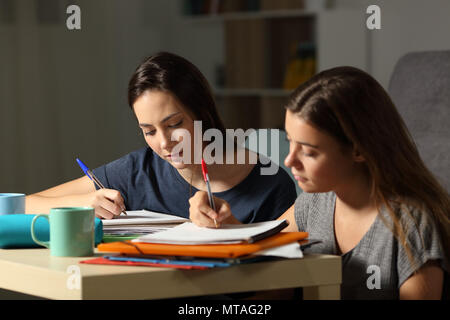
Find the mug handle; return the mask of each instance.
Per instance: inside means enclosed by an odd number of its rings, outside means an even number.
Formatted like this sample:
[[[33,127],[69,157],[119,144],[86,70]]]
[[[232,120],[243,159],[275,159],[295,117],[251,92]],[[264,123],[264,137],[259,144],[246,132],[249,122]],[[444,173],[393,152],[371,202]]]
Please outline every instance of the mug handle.
[[[36,238],[34,227],[35,223],[39,217],[42,217],[48,220],[49,223],[49,218],[47,214],[39,214],[34,217],[31,224],[31,234],[33,241],[40,245],[45,247],[50,248],[50,241],[42,241]]]

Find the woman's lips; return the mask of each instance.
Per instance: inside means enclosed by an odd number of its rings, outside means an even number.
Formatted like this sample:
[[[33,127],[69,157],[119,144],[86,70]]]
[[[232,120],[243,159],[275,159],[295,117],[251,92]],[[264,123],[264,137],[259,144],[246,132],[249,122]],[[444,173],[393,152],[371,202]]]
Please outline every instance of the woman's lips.
[[[308,179],[302,177],[297,175],[294,175],[295,180],[302,182],[306,182]]]
[[[167,158],[172,159],[181,159],[183,155],[183,152],[181,152],[177,154],[170,154],[166,156]]]

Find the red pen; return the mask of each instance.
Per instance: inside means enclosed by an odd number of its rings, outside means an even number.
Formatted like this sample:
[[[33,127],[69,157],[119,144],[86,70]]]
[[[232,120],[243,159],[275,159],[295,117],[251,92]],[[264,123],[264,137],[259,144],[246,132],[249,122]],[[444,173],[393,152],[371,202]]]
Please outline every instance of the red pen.
[[[207,187],[208,195],[210,206],[214,211],[216,211],[215,204],[213,200],[212,192],[211,191],[208,173],[206,165],[203,159],[201,161],[203,177]],[[214,219],[213,218],[216,229],[218,227],[216,219]]]

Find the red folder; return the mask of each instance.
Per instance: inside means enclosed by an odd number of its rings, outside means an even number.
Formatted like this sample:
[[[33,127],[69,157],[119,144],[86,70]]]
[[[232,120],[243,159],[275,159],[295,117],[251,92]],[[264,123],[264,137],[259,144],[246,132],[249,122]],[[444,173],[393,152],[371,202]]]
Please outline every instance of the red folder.
[[[149,263],[143,262],[121,261],[114,261],[103,257],[95,258],[80,261],[80,263],[89,264],[115,265],[128,266],[141,266],[167,268],[184,269],[189,270],[194,269],[201,270],[208,269],[208,267],[199,266],[183,265],[175,264]]]
[[[262,250],[279,246],[297,241],[302,240],[308,237],[308,233],[304,232],[282,232],[259,241],[250,244],[246,243],[240,244],[226,244],[196,245],[160,244],[127,241],[98,244],[98,250],[102,252],[117,252],[125,254],[169,255],[174,256],[208,257],[215,258],[234,258],[254,253]]]

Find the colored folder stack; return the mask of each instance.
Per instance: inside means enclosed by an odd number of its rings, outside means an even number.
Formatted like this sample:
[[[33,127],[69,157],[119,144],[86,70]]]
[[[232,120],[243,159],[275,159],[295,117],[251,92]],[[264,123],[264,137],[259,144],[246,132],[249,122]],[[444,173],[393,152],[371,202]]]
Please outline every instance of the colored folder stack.
[[[128,241],[105,243],[99,245],[97,249],[101,252],[116,253],[116,255],[107,255],[103,257],[82,261],[85,263],[126,265],[168,267],[182,269],[205,269],[215,267],[226,267],[238,264],[277,259],[277,257],[257,255],[259,251],[284,245],[306,239],[309,235],[305,232],[282,232],[254,243],[232,244],[196,245],[186,245],[150,243],[143,243]]]
[[[234,265],[278,258],[270,255],[261,255],[262,251],[295,243],[308,237],[307,232],[280,232],[288,224],[284,221],[274,221],[270,222],[234,226],[223,226],[222,230],[199,229],[203,236],[209,232],[217,234],[211,237],[211,243],[188,244],[180,243],[178,234],[174,243],[167,242],[168,236],[175,233],[161,234],[158,240],[154,233],[151,238],[145,236],[134,240],[120,241],[100,244],[97,249],[101,252],[112,253],[114,255],[106,255],[100,258],[86,260],[81,263],[91,263],[125,265],[155,266],[188,269],[201,269],[217,267],[226,267]],[[187,225],[176,227],[181,233],[184,229],[191,236],[186,239],[186,243],[192,243],[198,233],[193,233],[198,227],[186,222]],[[225,241],[223,243],[217,242],[218,235],[222,238],[224,234],[229,235],[231,240],[233,233],[242,235],[242,241],[235,242]],[[298,252],[302,252],[297,244]],[[254,233],[257,228],[259,233]],[[224,233],[224,229],[229,231]]]

